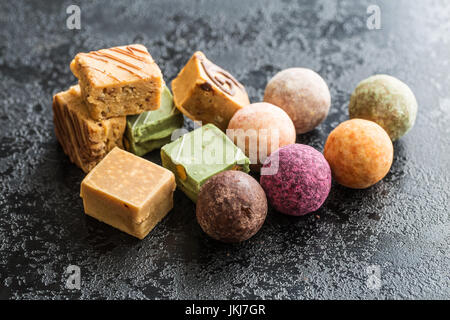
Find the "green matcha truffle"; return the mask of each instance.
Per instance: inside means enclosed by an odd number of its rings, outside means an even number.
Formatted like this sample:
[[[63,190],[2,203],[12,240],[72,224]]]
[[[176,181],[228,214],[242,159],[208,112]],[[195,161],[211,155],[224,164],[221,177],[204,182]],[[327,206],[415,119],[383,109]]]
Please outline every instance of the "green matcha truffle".
[[[406,134],[414,125],[418,108],[416,99],[412,91],[406,84],[394,77],[386,75],[374,75],[362,81],[358,84],[351,97],[349,107],[349,115],[351,119],[356,118],[369,120],[377,123],[387,132],[392,141],[396,140]]]
[[[161,106],[157,110],[144,112],[138,115],[127,116],[127,126],[124,139],[124,143],[127,150],[137,155],[141,156],[170,142],[172,132],[178,128],[182,127],[184,120],[182,115],[174,105],[172,95],[169,89],[166,86],[163,90],[161,98]]]

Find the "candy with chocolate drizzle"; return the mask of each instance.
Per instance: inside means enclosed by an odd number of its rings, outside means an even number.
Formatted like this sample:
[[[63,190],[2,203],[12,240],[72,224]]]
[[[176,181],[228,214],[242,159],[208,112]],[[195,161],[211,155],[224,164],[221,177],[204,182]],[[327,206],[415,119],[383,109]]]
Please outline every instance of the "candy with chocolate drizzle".
[[[172,82],[172,88],[176,107],[186,116],[195,121],[201,121],[203,124],[212,123],[222,130],[225,131],[230,120],[236,111],[251,103],[250,102],[247,93],[243,85],[234,78],[231,74],[212,62],[201,52],[195,52],[187,63]]]
[[[90,115],[93,119],[98,120],[135,114],[158,109],[160,105],[162,88],[164,84],[161,71],[145,47],[138,44],[129,45],[77,54],[73,60],[70,67],[74,75],[78,78],[82,97],[88,107]]]
[[[241,84],[229,73],[218,66],[214,64],[208,60],[204,59],[204,56],[198,54],[198,57],[203,68],[203,69],[211,81],[221,90],[229,95],[234,96],[236,92],[235,90],[237,87],[240,91],[245,87]]]

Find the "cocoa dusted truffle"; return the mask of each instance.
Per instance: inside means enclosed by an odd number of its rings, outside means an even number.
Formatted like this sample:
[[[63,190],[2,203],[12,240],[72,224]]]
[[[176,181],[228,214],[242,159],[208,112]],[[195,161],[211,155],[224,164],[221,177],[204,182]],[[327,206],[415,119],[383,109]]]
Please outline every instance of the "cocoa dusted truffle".
[[[266,87],[264,95],[264,101],[271,103],[283,109],[291,118],[295,126],[297,135],[311,131],[321,123],[328,114],[331,103],[331,98],[328,86],[321,76],[312,70],[304,68],[290,68],[277,73],[269,82]]]
[[[244,241],[256,234],[263,224],[267,214],[267,200],[263,189],[254,178],[243,172],[230,170],[219,173],[208,180],[202,187],[199,194],[197,203],[196,212],[197,220],[204,232],[213,238],[220,241],[230,243]]]

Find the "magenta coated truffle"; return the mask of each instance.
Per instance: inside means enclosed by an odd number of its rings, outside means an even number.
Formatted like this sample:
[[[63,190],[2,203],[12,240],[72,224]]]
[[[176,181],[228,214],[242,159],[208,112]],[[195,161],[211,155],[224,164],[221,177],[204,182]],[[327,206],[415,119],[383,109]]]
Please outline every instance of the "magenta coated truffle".
[[[278,164],[278,169],[275,174],[269,175],[261,175],[260,181],[262,186],[266,192],[268,200],[275,209],[280,212],[288,215],[301,216],[319,209],[326,199],[330,191],[331,185],[331,171],[329,165],[321,153],[309,146],[300,144],[293,144],[281,148],[269,156],[264,163],[263,168],[274,167]]]
[[[267,200],[264,191],[255,179],[244,172],[228,170],[220,173],[212,177],[202,186],[197,200],[196,213],[197,220],[204,232],[215,239],[224,242],[240,242],[248,239],[258,232],[265,220],[267,213]]]

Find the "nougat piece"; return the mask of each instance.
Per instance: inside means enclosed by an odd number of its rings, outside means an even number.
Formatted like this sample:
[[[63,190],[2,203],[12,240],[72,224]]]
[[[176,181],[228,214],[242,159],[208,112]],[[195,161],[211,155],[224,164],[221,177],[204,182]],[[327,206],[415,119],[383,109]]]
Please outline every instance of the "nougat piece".
[[[104,158],[107,153],[115,147],[123,148],[123,136],[126,126],[126,117],[116,117],[105,120],[97,121],[93,120],[89,115],[88,109],[81,97],[80,88],[77,84],[66,91],[58,93],[53,97],[53,112],[54,128],[56,136],[64,151],[69,157],[71,161],[87,173],[99,162]]]
[[[146,111],[158,109],[160,105],[161,94],[164,84],[161,71],[147,50],[143,45],[135,44],[124,46],[77,54],[71,63],[70,67],[74,75],[78,78],[82,96],[88,106],[91,117],[96,120],[142,113]]]
[[[163,90],[161,102],[161,106],[158,110],[144,112],[138,115],[127,116],[127,127],[124,139],[124,144],[127,150],[137,155],[141,156],[170,142],[172,133],[175,130],[182,127],[184,120],[183,116],[174,105],[172,95],[166,86]]]
[[[250,161],[240,149],[234,145],[232,141],[220,130],[212,124],[208,124],[187,133],[171,143],[166,145],[161,148],[161,153],[162,165],[174,173],[177,185],[192,201],[196,202],[200,188],[209,178],[218,173],[227,170],[239,170],[248,173]]]
[[[173,208],[173,193],[176,187],[175,180],[173,173],[158,165],[118,148],[114,148],[85,178],[81,184],[80,196],[82,196],[85,213],[103,222],[140,239],[144,238],[166,215]]]
[[[172,82],[172,90],[176,107],[185,115],[193,120],[200,121],[204,124],[211,123],[215,125],[223,131],[225,131],[230,120],[236,111],[251,103],[250,102],[247,93],[243,85],[236,80],[231,74],[209,61],[202,52],[196,51],[177,76]]]

